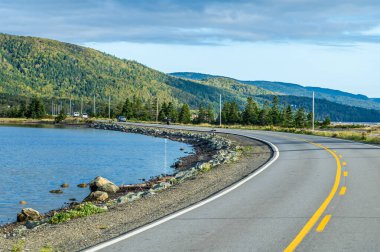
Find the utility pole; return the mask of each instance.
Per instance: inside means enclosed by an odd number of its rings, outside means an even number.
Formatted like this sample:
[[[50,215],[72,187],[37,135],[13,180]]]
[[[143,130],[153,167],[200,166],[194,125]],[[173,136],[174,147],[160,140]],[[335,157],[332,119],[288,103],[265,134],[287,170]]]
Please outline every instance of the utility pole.
[[[54,114],[53,101],[52,99],[51,106],[51,114],[53,117]]]
[[[109,116],[109,121],[111,118],[111,107],[110,109],[111,105],[111,98],[109,94],[109,112],[108,110],[109,114],[108,112]]]
[[[94,94],[93,107],[93,113],[95,117],[96,113],[96,102],[95,104],[96,101],[95,100],[96,98]]]
[[[83,113],[83,96],[81,99],[81,116]]]
[[[313,90],[312,103],[312,129],[314,132],[315,128],[315,93]]]
[[[71,96],[70,99],[70,117],[72,114],[72,105]]]
[[[158,96],[156,99],[156,123],[158,123],[158,107],[159,109],[158,104]]]
[[[219,125],[221,128],[222,124],[222,97],[220,93],[219,106]]]

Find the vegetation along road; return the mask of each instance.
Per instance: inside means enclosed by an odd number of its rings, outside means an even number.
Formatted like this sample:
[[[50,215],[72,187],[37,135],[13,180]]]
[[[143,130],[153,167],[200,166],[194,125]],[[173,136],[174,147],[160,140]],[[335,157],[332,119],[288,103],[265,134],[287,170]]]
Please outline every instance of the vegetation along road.
[[[297,135],[285,133],[223,129],[218,129],[218,131],[261,139],[272,144],[275,151],[272,161],[239,183],[208,200],[118,238],[89,249],[88,251],[164,251],[168,250],[191,251],[321,251],[376,251],[380,246],[379,234],[380,226],[380,191],[379,177],[380,151],[379,147],[337,139],[305,135]],[[203,130],[211,130],[206,128],[174,126],[159,126]]]

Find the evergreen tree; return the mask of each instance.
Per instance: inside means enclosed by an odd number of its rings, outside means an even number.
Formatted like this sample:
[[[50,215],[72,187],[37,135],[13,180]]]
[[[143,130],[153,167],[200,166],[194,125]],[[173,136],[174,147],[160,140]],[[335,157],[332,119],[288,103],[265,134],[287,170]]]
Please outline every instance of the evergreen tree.
[[[239,108],[237,102],[233,101],[230,105],[230,110],[228,116],[230,125],[231,124],[235,124],[240,123],[241,120]]]
[[[20,118],[26,117],[27,111],[28,110],[26,101],[24,100],[23,99],[20,103],[19,109],[18,110],[17,117],[22,117]]]
[[[270,112],[270,121],[269,123],[276,126],[280,124],[281,120],[279,106],[279,101],[278,96],[274,96],[271,109]]]
[[[242,123],[248,125],[254,125],[258,123],[258,108],[256,103],[251,96],[247,98],[247,103],[244,110],[242,114]]]
[[[169,121],[176,122],[178,119],[178,110],[175,108],[173,103],[171,102],[170,101],[167,107],[167,117],[171,120]]]
[[[28,109],[26,115],[28,118],[39,119],[43,118],[46,115],[44,106],[40,98],[33,98],[30,103],[28,107]]]
[[[208,104],[206,111],[207,117],[207,122],[211,124],[215,123],[215,117],[213,108],[211,104]]]
[[[161,108],[159,112],[159,120],[162,121],[166,120],[167,118],[167,112],[168,108],[167,108],[168,106],[166,102],[164,102],[161,106]]]
[[[328,117],[326,117],[322,123],[322,127],[326,127],[330,125],[331,123],[331,119]]]
[[[298,109],[295,115],[295,120],[294,118],[295,124],[295,126],[298,128],[304,128],[306,125],[306,121],[305,110],[303,108],[299,108],[301,109]]]
[[[189,124],[191,121],[191,116],[190,109],[188,104],[183,104],[180,111],[179,116],[179,122],[182,123]]]
[[[312,127],[313,125],[312,126],[313,122],[313,113],[311,112],[310,111],[307,115],[307,125],[308,127]]]
[[[271,124],[271,116],[270,111],[271,109],[267,100],[264,104],[263,108],[259,111],[259,119],[258,117],[259,122],[258,123],[263,126]]]
[[[55,123],[59,123],[66,119],[66,115],[63,109],[61,109],[61,110],[57,117],[55,117]]]
[[[229,115],[230,108],[231,106],[230,102],[225,102],[223,103],[222,112],[222,123],[225,124],[230,124]]]
[[[285,127],[293,127],[293,123],[294,119],[293,118],[293,114],[292,109],[290,105],[289,105],[285,107],[283,112],[283,116],[282,125]]]
[[[133,110],[132,103],[127,97],[123,105],[121,113],[123,115],[127,118],[125,119],[130,119],[132,118],[134,113],[133,114]]]
[[[208,119],[207,111],[203,104],[200,104],[198,108],[198,112],[197,117],[194,121],[194,122],[199,124],[202,123],[207,123],[207,117]]]

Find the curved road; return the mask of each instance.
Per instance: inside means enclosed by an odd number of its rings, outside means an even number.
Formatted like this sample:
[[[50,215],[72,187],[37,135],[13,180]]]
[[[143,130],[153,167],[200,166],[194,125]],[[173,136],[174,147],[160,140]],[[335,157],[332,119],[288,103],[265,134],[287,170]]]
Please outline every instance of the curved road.
[[[232,133],[268,141],[279,149],[279,158],[266,169],[252,179],[226,194],[204,205],[154,227],[127,238],[123,237],[90,249],[87,251],[257,251],[380,251],[380,149],[374,146],[342,140],[321,137],[257,131],[218,129],[217,132]],[[210,130],[204,128],[169,126],[175,128]]]

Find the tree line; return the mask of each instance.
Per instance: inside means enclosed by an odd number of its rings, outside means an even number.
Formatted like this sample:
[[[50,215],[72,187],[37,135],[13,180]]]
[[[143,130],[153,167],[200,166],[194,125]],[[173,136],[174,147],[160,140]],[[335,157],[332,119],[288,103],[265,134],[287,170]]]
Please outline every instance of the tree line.
[[[290,105],[286,105],[280,106],[278,97],[274,96],[272,102],[265,101],[263,105],[259,105],[252,97],[248,97],[245,105],[241,110],[237,101],[227,101],[223,103],[221,114],[222,123],[226,125],[232,125],[236,124],[260,126],[274,126],[304,128],[312,126],[312,112],[307,113],[304,108],[295,109]],[[144,100],[135,96],[131,99],[127,97],[124,102],[119,104],[111,109],[111,117],[114,118],[119,115],[125,116],[127,120],[150,121],[154,121],[190,124],[200,124],[204,123],[211,124],[219,124],[220,118],[211,104],[200,104],[196,110],[191,111],[190,107],[187,103],[179,104],[168,102],[158,103],[157,99]],[[17,106],[13,106],[7,109],[7,113],[0,111],[0,116],[7,117],[22,117],[39,119],[48,116],[45,108],[47,103],[39,98],[36,97],[29,100],[23,100],[19,101]],[[97,103],[97,110],[96,115],[89,113],[91,117],[108,117],[108,104],[104,103]],[[69,111],[67,107],[63,106],[60,112],[61,117]],[[330,120],[327,117],[321,124],[322,127],[330,124]]]

